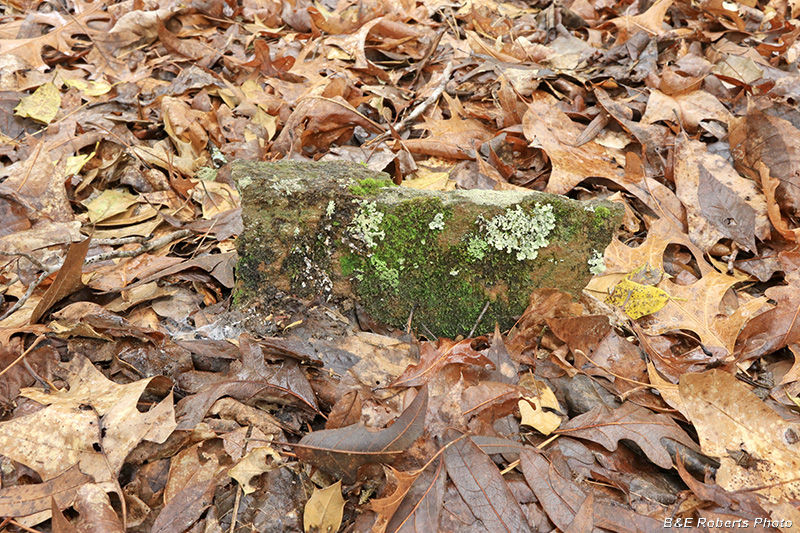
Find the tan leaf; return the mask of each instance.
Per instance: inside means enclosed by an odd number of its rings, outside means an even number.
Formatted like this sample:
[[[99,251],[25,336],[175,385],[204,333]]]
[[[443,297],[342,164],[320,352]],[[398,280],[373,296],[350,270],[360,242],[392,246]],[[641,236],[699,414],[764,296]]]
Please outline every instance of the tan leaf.
[[[800,432],[800,424],[786,420],[779,414],[771,409],[751,391],[749,387],[727,372],[716,369],[708,372],[687,374],[681,378],[679,389],[687,415],[697,431],[702,450],[705,454],[718,458],[721,464],[716,476],[717,484],[729,492],[754,491],[766,497],[773,503],[800,500],[800,481],[796,478],[800,468],[800,453],[797,436]]]
[[[673,0],[657,0],[646,12],[633,16],[627,15],[613,19],[610,22],[616,26],[618,31],[616,44],[620,44],[628,40],[629,37],[641,30],[647,31],[651,35],[660,35],[663,31],[664,18],[669,7],[671,7]]]
[[[324,489],[315,488],[314,492],[305,507],[303,520],[304,526],[305,533],[318,532],[328,532],[332,533],[338,531],[342,521],[344,505],[345,501],[341,493],[341,481],[338,481]]]
[[[106,379],[85,357],[77,356],[68,365],[70,390],[47,393],[37,389],[24,389],[20,394],[47,406],[32,414],[16,418],[0,424],[0,444],[6,456],[31,467],[46,481],[62,473],[64,465],[80,463],[81,471],[94,477],[96,482],[110,482],[115,479],[129,452],[143,439],[161,443],[170,435],[175,427],[173,401],[171,392],[148,412],[143,413],[137,410],[137,402],[147,388],[163,389],[169,387],[169,380],[162,377],[149,378],[125,385],[120,385]]]
[[[574,146],[583,129],[557,108],[555,98],[545,92],[537,91],[532,96],[532,101],[523,118],[523,128],[526,138],[536,147],[540,147],[552,161],[552,172],[547,187],[547,192],[565,194],[582,181],[590,177],[603,177],[614,180],[620,180],[624,174],[615,160],[616,152],[591,141],[579,146]]]
[[[237,481],[242,487],[244,494],[250,494],[256,491],[256,487],[251,482],[254,477],[266,472],[273,470],[282,460],[278,452],[270,446],[262,446],[254,449],[243,458],[233,467],[228,472],[231,477]],[[271,463],[266,460],[269,457],[273,458]],[[336,531],[335,527],[332,531]]]
[[[666,279],[658,285],[672,297],[665,307],[653,315],[653,324],[646,329],[648,334],[659,334],[684,329],[697,333],[705,348],[720,356],[731,357],[736,339],[744,326],[767,301],[765,297],[752,299],[728,315],[722,312],[720,305],[727,290],[740,281],[735,278],[712,270],[703,275],[701,279],[690,285],[678,285]]]
[[[757,253],[755,238],[767,240],[771,234],[767,212],[767,202],[753,181],[741,177],[723,157],[710,153],[704,143],[689,139],[684,133],[675,138],[675,181],[677,194],[686,208],[689,226],[689,238],[699,247],[706,252],[721,239],[728,237],[741,247],[752,252]]]
[[[651,124],[658,121],[673,123],[677,122],[689,131],[695,132],[701,120],[714,120],[724,123],[728,122],[730,114],[718,99],[706,91],[695,91],[681,95],[669,96],[659,91],[651,89],[646,110],[640,121],[645,124]]]

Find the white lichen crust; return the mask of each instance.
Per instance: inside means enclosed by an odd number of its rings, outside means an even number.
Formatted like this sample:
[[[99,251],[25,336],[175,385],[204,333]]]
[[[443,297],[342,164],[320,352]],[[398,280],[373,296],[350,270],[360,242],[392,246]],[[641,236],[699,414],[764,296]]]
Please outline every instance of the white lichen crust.
[[[429,229],[434,230],[443,230],[445,226],[444,219],[444,213],[437,213],[432,221],[428,224]]]
[[[546,204],[537,206],[528,212],[519,205],[513,209],[508,209],[502,214],[494,217],[485,224],[486,242],[497,250],[504,250],[508,253],[516,252],[517,260],[531,260],[537,258],[539,249],[545,247],[549,244],[548,238],[550,233],[555,227],[556,220],[552,205]]]
[[[374,202],[361,202],[360,208],[352,220],[350,226],[351,234],[363,242],[367,248],[373,248],[377,246],[379,240],[382,241],[385,237],[385,232],[381,229],[381,225],[384,215],[382,211],[378,210]]]
[[[593,250],[592,256],[588,259],[589,271],[594,275],[599,275],[603,273],[606,269],[604,262],[604,258],[602,253],[598,252],[597,250]]]

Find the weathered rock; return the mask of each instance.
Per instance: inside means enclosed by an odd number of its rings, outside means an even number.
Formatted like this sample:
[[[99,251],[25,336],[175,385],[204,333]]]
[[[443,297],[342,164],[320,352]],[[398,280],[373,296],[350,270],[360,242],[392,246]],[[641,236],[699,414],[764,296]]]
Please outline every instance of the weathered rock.
[[[238,161],[232,165],[232,175],[241,193],[244,231],[237,241],[240,256],[235,304],[240,308],[265,314],[284,304],[287,297],[336,299],[357,298],[373,317],[402,328],[411,315],[414,327],[424,326],[437,335],[452,336],[468,333],[489,301],[479,332],[493,329],[495,322],[508,329],[525,308],[532,289],[553,286],[577,296],[592,275],[589,268],[602,266],[602,254],[621,218],[621,208],[608,202],[579,202],[559,196],[534,192],[477,191],[430,192],[394,186],[385,174],[373,172],[360,165],[341,162],[310,163],[294,162],[265,163]]]

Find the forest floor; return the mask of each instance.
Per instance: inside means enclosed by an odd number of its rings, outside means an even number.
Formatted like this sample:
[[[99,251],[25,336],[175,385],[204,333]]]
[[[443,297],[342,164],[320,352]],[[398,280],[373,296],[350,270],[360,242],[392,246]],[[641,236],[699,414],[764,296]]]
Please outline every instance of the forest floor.
[[[463,531],[657,531],[679,525],[695,530],[795,531],[800,519],[800,212],[800,25],[798,0],[702,0],[524,2],[413,0],[381,1],[173,0],[4,0],[0,6],[0,441],[0,531],[102,532]],[[623,222],[579,301],[555,290],[536,290],[513,328],[484,336],[438,340],[425,331],[395,330],[335,303],[312,299],[293,312],[270,318],[276,336],[263,337],[244,330],[242,313],[231,309],[242,208],[226,165],[234,160],[349,160],[389,174],[399,186],[423,189],[539,190],[581,199],[607,199],[625,207]]]

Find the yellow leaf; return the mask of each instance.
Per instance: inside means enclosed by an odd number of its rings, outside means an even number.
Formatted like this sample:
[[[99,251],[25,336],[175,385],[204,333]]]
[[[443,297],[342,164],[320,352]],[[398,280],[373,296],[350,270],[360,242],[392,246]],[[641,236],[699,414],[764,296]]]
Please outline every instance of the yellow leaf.
[[[124,212],[132,205],[137,202],[137,197],[128,192],[116,189],[107,189],[98,196],[88,201],[83,202],[84,206],[88,209],[88,213],[90,222],[95,223]]]
[[[558,428],[561,422],[561,418],[554,412],[544,411],[542,404],[541,398],[525,398],[518,401],[518,405],[520,412],[521,424],[532,427],[544,435],[550,435],[554,430]]]
[[[52,83],[48,82],[40,86],[32,95],[22,98],[15,109],[15,115],[22,117],[28,117],[44,124],[49,124],[56,116],[60,108],[61,102],[61,96],[57,87]]]
[[[520,386],[532,393],[519,400],[518,404],[522,424],[532,427],[544,435],[550,435],[561,424],[561,418],[554,412],[545,410],[545,408],[555,411],[560,411],[560,406],[555,395],[545,382],[534,379],[533,374],[527,374],[520,379]]]
[[[65,176],[77,175],[86,163],[90,160],[96,155],[96,151],[91,152],[93,153],[83,155],[69,156],[66,161],[65,172]]]
[[[107,93],[112,89],[112,85],[105,81],[101,80],[87,82],[77,78],[75,79],[67,79],[64,83],[69,87],[75,87],[86,96],[100,96]]]
[[[311,497],[308,501],[305,507],[303,520],[305,532],[317,531],[323,533],[330,533],[338,531],[342,521],[343,513],[343,509],[345,502],[341,493],[341,480],[323,489],[315,489]]]
[[[662,309],[669,302],[670,297],[665,291],[653,286],[636,283],[627,279],[623,279],[616,286],[613,291],[606,299],[606,303],[613,305],[621,309],[631,318],[635,320],[644,316],[652,314]]]

